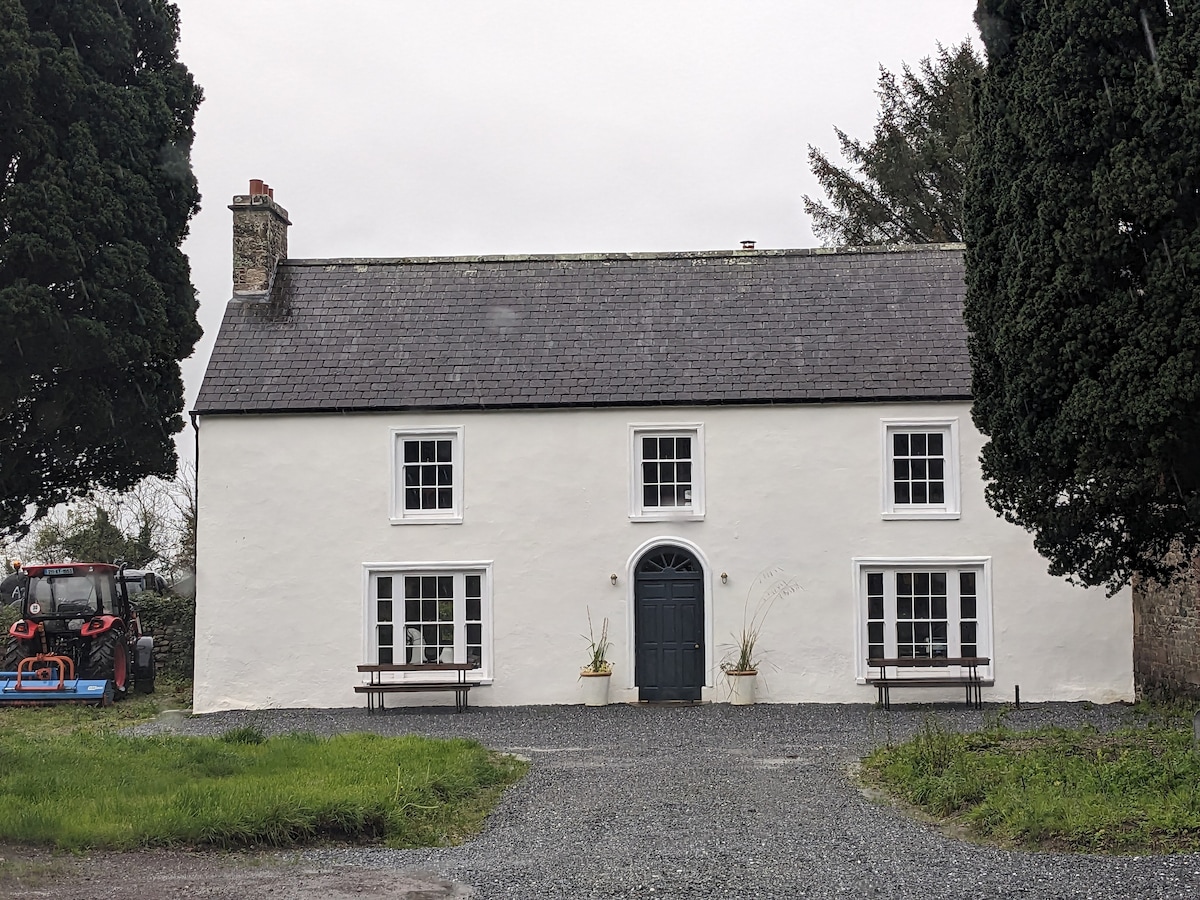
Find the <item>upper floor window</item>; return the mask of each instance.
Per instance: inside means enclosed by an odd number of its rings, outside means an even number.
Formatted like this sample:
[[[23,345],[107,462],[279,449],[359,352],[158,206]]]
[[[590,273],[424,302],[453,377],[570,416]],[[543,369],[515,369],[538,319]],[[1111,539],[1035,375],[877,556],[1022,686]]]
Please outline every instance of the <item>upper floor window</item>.
[[[643,426],[631,426],[631,518],[649,520],[687,518],[698,519],[704,516],[703,477],[703,425]]]
[[[462,427],[446,429],[413,429],[393,431],[393,492],[390,517],[394,523],[458,523],[462,521]]]
[[[884,460],[882,510],[884,518],[896,519],[913,518],[960,518],[960,491],[958,465],[957,419],[932,420],[883,420],[883,456]]]

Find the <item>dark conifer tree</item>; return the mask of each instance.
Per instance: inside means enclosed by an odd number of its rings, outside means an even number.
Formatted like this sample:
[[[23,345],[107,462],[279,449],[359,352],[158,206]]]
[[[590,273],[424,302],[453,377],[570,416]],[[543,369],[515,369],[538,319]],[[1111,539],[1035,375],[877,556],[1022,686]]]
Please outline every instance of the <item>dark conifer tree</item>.
[[[177,56],[178,12],[167,0],[0,0],[0,532],[21,533],[34,513],[96,487],[124,490],[148,475],[172,476],[177,466],[172,436],[182,428],[183,392],[179,361],[188,356],[200,335],[188,262],[179,248],[200,200],[189,161],[194,115],[202,94]]]
[[[1189,554],[1200,547],[1200,192],[1200,3],[1193,0],[1028,0],[981,0],[977,15],[987,52],[987,71],[981,82],[966,207],[968,282],[966,312],[973,370],[974,420],[989,440],[981,455],[989,503],[1006,518],[1029,529],[1051,572],[1116,591],[1136,573],[1165,576],[1164,558],[1173,547]]]
[[[955,48],[939,47],[935,57],[922,58],[915,71],[905,65],[900,78],[882,68],[877,93],[882,103],[872,142],[864,144],[835,129],[848,169],[836,166],[817,148],[809,146],[809,162],[828,199],[829,206],[805,196],[803,201],[817,235],[828,243],[839,246],[960,241],[962,237],[962,199],[970,143],[972,82],[982,71],[982,63],[968,41]]]

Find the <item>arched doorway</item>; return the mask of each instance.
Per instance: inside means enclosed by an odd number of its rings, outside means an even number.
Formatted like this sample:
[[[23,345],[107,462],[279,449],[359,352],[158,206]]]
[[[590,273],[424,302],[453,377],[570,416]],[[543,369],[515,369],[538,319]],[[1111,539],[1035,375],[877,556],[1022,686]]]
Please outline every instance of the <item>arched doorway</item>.
[[[692,553],[676,545],[663,545],[648,550],[637,563],[634,582],[635,676],[640,701],[699,701],[704,680],[704,574],[701,564]]]

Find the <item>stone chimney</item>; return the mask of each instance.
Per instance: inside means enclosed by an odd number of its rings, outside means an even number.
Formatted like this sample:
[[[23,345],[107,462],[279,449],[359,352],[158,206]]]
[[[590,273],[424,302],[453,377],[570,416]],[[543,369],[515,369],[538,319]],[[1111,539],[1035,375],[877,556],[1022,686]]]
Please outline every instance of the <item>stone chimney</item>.
[[[236,300],[263,301],[268,300],[278,262],[287,259],[287,228],[291,224],[286,210],[274,201],[272,189],[261,180],[254,179],[249,182],[249,195],[235,195],[229,208],[233,211],[233,295]]]

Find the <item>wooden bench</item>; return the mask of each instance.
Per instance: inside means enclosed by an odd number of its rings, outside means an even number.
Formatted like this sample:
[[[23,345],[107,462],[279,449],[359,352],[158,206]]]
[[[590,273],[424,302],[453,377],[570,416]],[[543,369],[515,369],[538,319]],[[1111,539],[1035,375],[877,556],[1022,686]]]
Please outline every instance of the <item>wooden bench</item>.
[[[360,673],[369,673],[369,683],[354,686],[355,692],[367,694],[369,712],[385,709],[384,696],[388,693],[437,691],[455,691],[456,711],[463,712],[468,706],[468,691],[479,682],[466,681],[466,673],[478,667],[470,663],[426,663],[422,664],[361,664],[356,667]],[[382,679],[386,673],[417,672],[428,674],[452,672],[456,674],[456,680],[410,678],[395,682],[386,682]]]
[[[867,680],[876,686],[878,693],[878,704],[885,709],[890,709],[890,689],[894,687],[965,687],[966,705],[980,710],[982,704],[982,681],[978,669],[991,663],[988,657],[908,657],[904,658],[867,658],[869,668],[878,668],[878,676],[868,676]],[[919,674],[915,670],[958,667],[961,673],[956,676],[930,677]],[[888,668],[896,670],[893,676],[888,675]]]

